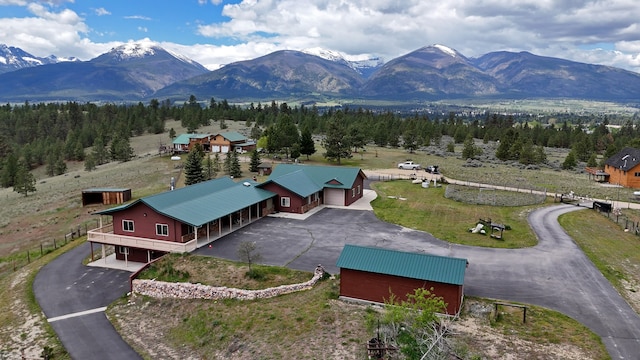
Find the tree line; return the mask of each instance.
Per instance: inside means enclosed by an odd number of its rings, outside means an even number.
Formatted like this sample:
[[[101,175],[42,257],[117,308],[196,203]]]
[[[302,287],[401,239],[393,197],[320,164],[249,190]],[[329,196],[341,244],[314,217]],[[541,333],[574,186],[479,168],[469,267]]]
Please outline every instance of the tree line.
[[[625,119],[622,126],[613,133],[608,126],[609,120],[606,116],[596,115],[549,114],[541,116],[524,114],[508,115],[493,113],[405,111],[342,107],[290,106],[285,102],[280,103],[237,105],[212,98],[204,102],[192,97],[180,104],[168,100],[128,105],[80,103],[75,102],[5,105],[0,107],[0,186],[24,188],[24,173],[36,167],[45,166],[47,174],[51,176],[65,173],[67,161],[84,161],[86,171],[110,161],[129,161],[134,155],[130,145],[130,138],[148,133],[157,134],[166,132],[165,125],[167,119],[177,119],[190,132],[197,132],[200,127],[219,121],[222,129],[226,127],[223,121],[241,121],[251,128],[251,137],[258,140],[258,146],[272,153],[294,158],[315,153],[313,136],[319,137],[325,150],[324,156],[337,163],[370,143],[383,147],[402,147],[411,152],[428,145],[439,145],[445,136],[450,137],[455,144],[464,144],[462,156],[467,157],[477,156],[479,151],[473,144],[473,140],[501,142],[495,154],[498,159],[519,161],[525,164],[546,162],[543,147],[554,147],[571,149],[567,167],[578,161],[588,162],[591,166],[598,154],[605,159],[627,146],[640,147],[640,129],[633,118]]]

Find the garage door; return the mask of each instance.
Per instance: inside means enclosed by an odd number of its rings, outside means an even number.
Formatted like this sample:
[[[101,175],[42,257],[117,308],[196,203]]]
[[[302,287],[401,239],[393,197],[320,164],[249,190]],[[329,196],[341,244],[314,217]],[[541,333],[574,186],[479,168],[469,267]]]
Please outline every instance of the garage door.
[[[339,205],[343,206],[344,204],[344,190],[340,189],[325,189],[324,192],[324,200],[325,204],[330,205]]]
[[[221,152],[224,153],[228,153],[229,151],[229,146],[222,146],[221,148]]]
[[[212,151],[213,153],[217,153],[220,152],[220,146],[218,145],[213,145],[212,147]]]

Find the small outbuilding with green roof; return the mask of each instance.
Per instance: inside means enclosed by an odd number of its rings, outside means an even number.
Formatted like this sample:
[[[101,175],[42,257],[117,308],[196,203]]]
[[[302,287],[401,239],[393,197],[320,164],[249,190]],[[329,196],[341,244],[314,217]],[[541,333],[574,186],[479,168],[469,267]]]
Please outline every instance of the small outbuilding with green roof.
[[[425,288],[444,300],[447,305],[447,314],[452,315],[459,313],[462,305],[465,273],[468,263],[467,259],[440,256],[421,253],[404,252],[395,250],[373,247],[366,247],[346,244],[343,249],[337,261],[337,265],[340,269],[340,294],[341,298],[355,299],[377,303],[383,303],[389,299],[391,291],[398,300],[406,300],[406,295],[412,293],[418,288]]]

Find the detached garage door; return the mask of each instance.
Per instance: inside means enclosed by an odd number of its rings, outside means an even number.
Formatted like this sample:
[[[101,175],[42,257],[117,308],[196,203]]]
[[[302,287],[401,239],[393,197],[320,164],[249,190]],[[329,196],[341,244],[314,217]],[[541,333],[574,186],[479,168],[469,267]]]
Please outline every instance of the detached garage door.
[[[222,146],[221,148],[221,152],[224,153],[228,153],[229,151],[229,146]]]
[[[344,206],[344,190],[342,189],[325,189],[324,192],[324,203],[328,205],[337,205]]]
[[[215,153],[219,153],[220,151],[220,147],[219,145],[216,145],[212,146],[212,152]]]

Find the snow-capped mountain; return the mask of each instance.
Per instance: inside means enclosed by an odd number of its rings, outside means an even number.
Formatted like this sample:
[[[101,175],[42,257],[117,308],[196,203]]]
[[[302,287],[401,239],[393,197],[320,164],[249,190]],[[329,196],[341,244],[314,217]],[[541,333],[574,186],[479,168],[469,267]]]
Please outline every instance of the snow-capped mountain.
[[[59,58],[53,55],[46,57],[37,57],[19,48],[2,44],[0,44],[0,73],[4,73],[26,68],[48,64],[53,64],[65,61],[77,61],[77,58],[64,59],[66,58]]]
[[[147,58],[170,58],[179,60],[189,65],[202,68],[203,70],[208,71],[207,69],[195,61],[184,56],[167,50],[163,48],[158,44],[148,39],[137,41],[131,41],[119,46],[113,48],[108,52],[97,57],[91,60],[92,62],[103,63],[108,63],[112,65],[116,65],[123,62],[136,61]]]
[[[302,52],[320,57],[332,61],[346,65],[353,69],[365,78],[367,78],[380,67],[384,65],[384,60],[379,57],[357,56],[350,56],[337,51],[335,51],[317,47],[313,48],[309,48],[302,50]]]

